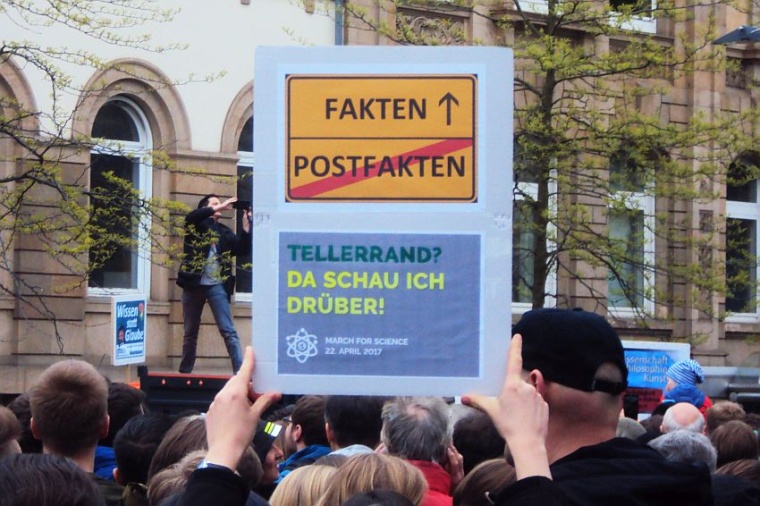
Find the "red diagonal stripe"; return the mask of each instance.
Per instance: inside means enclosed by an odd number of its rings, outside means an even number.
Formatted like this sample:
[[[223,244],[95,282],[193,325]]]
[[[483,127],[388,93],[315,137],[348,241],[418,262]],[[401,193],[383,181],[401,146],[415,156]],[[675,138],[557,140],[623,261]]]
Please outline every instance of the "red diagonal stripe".
[[[357,183],[370,178],[376,177],[377,173],[377,168],[371,168],[366,176],[364,173],[364,166],[357,170],[356,176],[347,173],[339,177],[334,177],[328,176],[313,182],[291,189],[290,194],[293,198],[309,198]],[[473,146],[472,145],[472,139],[449,139],[414,150],[390,157],[394,160],[393,169],[398,171],[397,161],[399,157],[428,156],[440,156]]]

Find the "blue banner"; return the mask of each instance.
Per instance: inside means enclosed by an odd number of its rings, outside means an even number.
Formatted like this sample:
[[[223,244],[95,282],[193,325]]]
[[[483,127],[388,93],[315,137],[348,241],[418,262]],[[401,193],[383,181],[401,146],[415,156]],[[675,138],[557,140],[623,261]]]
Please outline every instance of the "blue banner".
[[[278,374],[380,376],[451,377],[477,377],[482,344],[480,340],[481,236],[476,234],[418,234],[279,232],[278,353],[277,364]]]
[[[646,388],[663,389],[667,382],[666,373],[669,367],[679,359],[671,356],[677,352],[673,352],[660,350],[625,350],[625,355],[626,365],[629,371],[628,378],[629,387]]]
[[[123,365],[144,362],[146,353],[146,302],[144,297],[137,298],[121,297],[114,299],[113,306],[114,336],[114,354],[113,361],[114,365]]]

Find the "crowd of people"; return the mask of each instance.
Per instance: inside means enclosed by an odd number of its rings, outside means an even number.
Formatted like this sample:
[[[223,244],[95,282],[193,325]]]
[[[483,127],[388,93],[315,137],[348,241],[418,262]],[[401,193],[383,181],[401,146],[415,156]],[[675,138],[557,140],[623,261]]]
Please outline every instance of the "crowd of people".
[[[458,405],[437,397],[303,396],[290,405],[277,393],[256,393],[251,382],[256,360],[250,346],[242,355],[239,370],[217,395],[207,412],[173,415],[147,411],[145,393],[128,385],[108,381],[90,363],[66,359],[47,368],[31,389],[0,410],[0,505],[249,506],[413,505],[417,506],[560,505],[595,506],[760,505],[759,415],[748,413],[737,403],[711,400],[693,391],[703,372],[695,361],[680,361],[670,368],[662,403],[653,416],[640,422],[623,416],[623,399],[627,386],[627,371],[621,340],[604,317],[580,310],[542,309],[530,311],[515,325],[501,393],[495,398],[470,393]]]

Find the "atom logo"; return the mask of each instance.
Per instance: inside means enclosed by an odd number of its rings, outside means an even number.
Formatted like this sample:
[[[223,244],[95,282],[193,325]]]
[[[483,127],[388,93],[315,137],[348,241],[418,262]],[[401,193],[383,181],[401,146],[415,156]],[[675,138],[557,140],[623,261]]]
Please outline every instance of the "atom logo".
[[[294,358],[300,363],[305,363],[308,359],[317,355],[318,353],[316,336],[308,333],[305,329],[301,328],[295,335],[290,335],[286,337],[288,342],[287,355],[290,357]]]

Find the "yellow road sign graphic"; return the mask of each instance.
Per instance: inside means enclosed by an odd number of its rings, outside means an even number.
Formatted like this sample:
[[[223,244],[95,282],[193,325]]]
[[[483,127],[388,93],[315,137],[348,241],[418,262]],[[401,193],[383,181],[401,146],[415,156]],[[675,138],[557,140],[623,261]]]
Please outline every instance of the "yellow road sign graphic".
[[[335,201],[475,202],[477,198],[476,133],[477,75],[292,75],[287,78],[287,201],[294,202]]]

